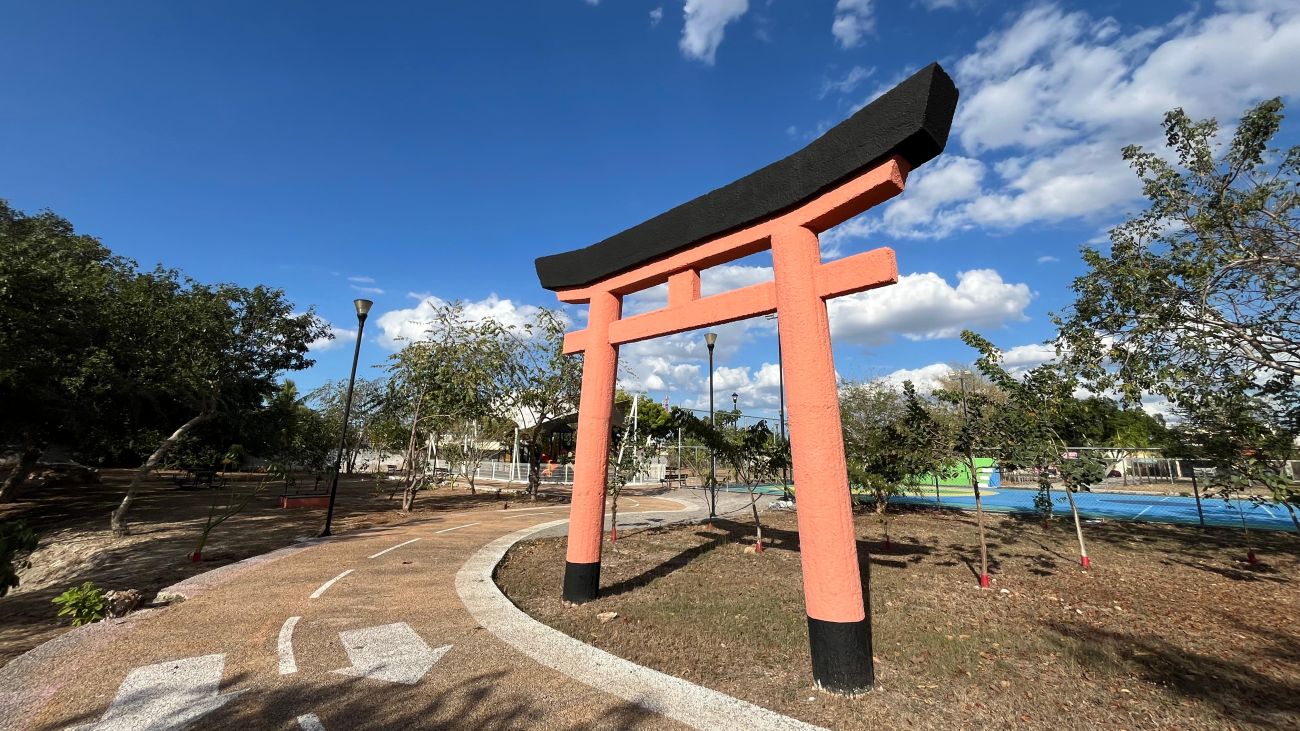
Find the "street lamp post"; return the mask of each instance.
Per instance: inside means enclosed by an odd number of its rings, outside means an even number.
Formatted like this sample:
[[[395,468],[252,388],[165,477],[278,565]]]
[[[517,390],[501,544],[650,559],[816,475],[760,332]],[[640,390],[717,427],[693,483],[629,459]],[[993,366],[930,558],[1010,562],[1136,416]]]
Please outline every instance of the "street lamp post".
[[[779,408],[779,431],[782,442],[788,446],[786,431],[786,424],[784,394],[783,356],[779,333],[780,324],[775,313],[766,317],[777,321],[778,368]],[[794,498],[789,485],[789,464],[787,463],[782,470],[783,499],[791,502]]]
[[[732,392],[731,396],[733,403],[733,412],[738,412],[738,392]]]
[[[717,338],[717,333],[709,332],[704,335],[709,356],[709,403],[710,423],[711,427],[715,425],[714,382],[714,350]],[[712,446],[710,446],[709,498],[710,506],[710,524],[716,516],[716,466],[715,462],[716,456]]]
[[[331,535],[332,518],[334,509],[340,472],[346,443],[348,423],[354,388],[356,372],[364,327],[369,312],[373,304],[371,300],[357,298],[354,302],[358,320],[358,327],[348,388],[345,400],[345,407],[338,451],[336,458],[332,480],[325,524],[319,537],[326,537]]]

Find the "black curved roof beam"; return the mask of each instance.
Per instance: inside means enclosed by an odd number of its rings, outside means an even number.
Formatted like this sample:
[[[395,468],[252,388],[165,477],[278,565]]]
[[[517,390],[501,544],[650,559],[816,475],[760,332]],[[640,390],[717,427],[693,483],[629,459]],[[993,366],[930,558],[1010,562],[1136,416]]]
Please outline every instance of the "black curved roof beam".
[[[902,157],[913,169],[942,153],[946,144],[959,93],[948,74],[935,62],[899,84],[797,152],[740,179],[585,248],[538,258],[535,265],[541,285],[550,291],[585,286],[679,250],[768,219],[805,202],[895,155]]]

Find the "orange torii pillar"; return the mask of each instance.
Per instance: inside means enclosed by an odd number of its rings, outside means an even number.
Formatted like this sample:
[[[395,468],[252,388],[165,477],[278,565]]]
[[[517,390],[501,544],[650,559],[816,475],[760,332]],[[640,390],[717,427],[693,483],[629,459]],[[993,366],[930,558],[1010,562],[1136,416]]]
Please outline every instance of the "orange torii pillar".
[[[587,328],[565,335],[565,353],[585,352],[571,514],[563,592],[564,600],[582,604],[598,597],[610,427],[619,345],[776,312],[779,318],[795,484],[797,488],[800,546],[814,677],[821,686],[841,692],[854,692],[872,687],[870,627],[861,580],[841,430],[826,299],[897,282],[897,268],[893,250],[883,248],[823,264],[817,234],[902,191],[909,165],[903,158],[895,156],[784,214],[616,274],[586,286],[559,290],[558,298],[565,303],[590,303]],[[772,281],[702,298],[699,271],[771,248],[775,275]],[[668,282],[667,307],[624,319],[620,317],[622,296]]]
[[[822,689],[853,694],[873,685],[869,611],[860,574],[843,447],[826,299],[896,282],[898,273],[892,250],[881,249],[823,264],[817,235],[902,191],[908,172],[943,153],[960,94],[940,65],[930,64],[879,97],[799,151],[739,179],[587,247],[537,258],[538,282],[566,303],[589,303],[588,327],[565,336],[565,353],[585,352],[574,485],[563,598],[578,604],[598,597],[609,440],[618,345],[777,312],[786,386],[807,616],[814,680]],[[700,271],[771,249],[774,281],[701,298]],[[622,297],[667,282],[668,305],[659,310],[622,319]]]

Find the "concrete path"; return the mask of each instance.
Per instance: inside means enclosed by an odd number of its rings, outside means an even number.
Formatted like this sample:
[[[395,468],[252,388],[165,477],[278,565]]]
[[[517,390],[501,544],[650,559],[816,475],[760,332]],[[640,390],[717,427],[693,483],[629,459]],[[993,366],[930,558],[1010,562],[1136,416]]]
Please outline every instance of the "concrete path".
[[[457,595],[457,575],[468,562],[491,544],[502,551],[500,538],[567,518],[567,507],[512,503],[511,510],[477,509],[296,546],[200,576],[174,588],[189,598],[178,604],[75,630],[0,668],[0,729],[230,729],[559,728],[685,728],[653,711],[653,695],[617,697],[531,658],[483,627]],[[625,496],[620,507],[620,526],[698,517],[703,503],[696,491],[676,498]],[[782,718],[770,713],[767,726],[780,727]]]

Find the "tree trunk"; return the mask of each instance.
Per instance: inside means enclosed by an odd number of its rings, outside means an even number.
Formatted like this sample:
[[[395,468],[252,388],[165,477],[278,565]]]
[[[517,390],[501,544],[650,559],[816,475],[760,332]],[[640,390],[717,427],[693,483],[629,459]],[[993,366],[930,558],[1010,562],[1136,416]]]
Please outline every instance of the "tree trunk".
[[[26,480],[36,465],[42,453],[42,450],[28,444],[20,453],[19,459],[5,481],[0,487],[0,503],[5,503],[17,500],[26,484]]]
[[[1073,496],[1073,490],[1066,484],[1065,489],[1070,506],[1079,543],[1080,557],[1080,562],[1083,569],[1087,570],[1091,568],[1090,558],[1087,553],[1079,516]]]
[[[975,501],[980,545],[980,584],[982,588],[989,588],[991,584],[988,572],[987,544],[985,532],[981,495],[978,480],[978,473],[972,457],[968,457],[968,465],[971,471],[971,478]]]
[[[190,431],[196,426],[210,417],[210,413],[206,409],[181,426],[166,439],[158,447],[136,471],[121,503],[111,515],[110,526],[115,535],[122,536],[129,534],[126,518],[141,483],[165,457],[168,451]]]
[[[618,506],[617,508],[618,497],[616,493],[613,497],[611,504],[611,525],[610,538],[611,544],[616,543],[617,537],[617,526]]]
[[[409,512],[412,508],[414,503],[416,479],[415,466],[416,440],[420,414],[422,407],[422,391],[417,398],[404,464],[406,468],[406,485],[403,493],[402,512]]]
[[[528,491],[534,501],[536,500],[539,488],[541,475],[540,474],[540,451],[530,444],[529,451],[529,472]]]
[[[759,514],[756,507],[757,499],[757,495],[751,493],[751,508],[756,528],[756,544],[755,549],[756,553],[760,553],[764,551],[763,542],[762,526]]]
[[[1293,523],[1296,528],[1296,537],[1300,539],[1300,520],[1298,520],[1296,512],[1290,501],[1285,499],[1281,502],[1287,510]]]

